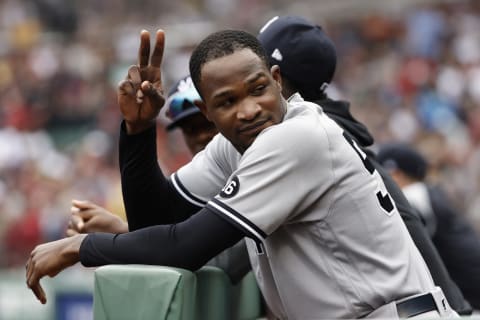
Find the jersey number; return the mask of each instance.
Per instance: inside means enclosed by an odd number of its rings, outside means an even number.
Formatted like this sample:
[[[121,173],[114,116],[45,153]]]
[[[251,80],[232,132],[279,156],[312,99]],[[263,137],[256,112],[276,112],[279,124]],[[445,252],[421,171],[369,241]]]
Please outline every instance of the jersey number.
[[[373,175],[375,171],[375,168],[364,152],[360,149],[354,140],[348,135],[344,131],[343,135],[347,141],[353,148],[362,161],[363,164],[369,173]],[[377,191],[376,195],[380,205],[387,213],[390,213],[394,208],[392,200],[389,194],[385,191],[384,195],[381,191]]]
[[[237,176],[234,176],[228,184],[221,190],[220,195],[222,197],[226,198],[230,198],[234,196],[238,191],[240,186],[240,184],[239,180]]]

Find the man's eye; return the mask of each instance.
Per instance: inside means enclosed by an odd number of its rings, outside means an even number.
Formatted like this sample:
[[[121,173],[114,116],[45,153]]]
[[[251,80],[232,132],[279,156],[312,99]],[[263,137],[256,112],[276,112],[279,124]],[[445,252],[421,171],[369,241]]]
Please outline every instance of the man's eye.
[[[218,107],[228,107],[232,105],[235,101],[235,99],[233,98],[229,98],[224,100],[220,102],[219,101]]]
[[[265,91],[266,85],[259,85],[254,88],[253,93],[255,95],[259,95],[263,93]]]

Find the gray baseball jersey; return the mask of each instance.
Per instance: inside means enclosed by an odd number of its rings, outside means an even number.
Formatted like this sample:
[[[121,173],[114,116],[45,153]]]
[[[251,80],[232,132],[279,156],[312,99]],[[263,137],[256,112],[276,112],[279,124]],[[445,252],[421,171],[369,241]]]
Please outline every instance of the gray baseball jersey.
[[[260,288],[269,306],[278,317],[285,319],[355,318],[364,316],[383,305],[407,296],[430,291],[434,286],[429,271],[409,235],[377,172],[370,166],[363,153],[335,122],[326,116],[318,105],[304,101],[298,94],[290,99],[283,122],[264,130],[242,156],[222,135],[217,135],[203,152],[199,153],[192,161],[172,176],[175,187],[188,201],[204,205],[243,230],[248,238],[247,245],[252,266]]]

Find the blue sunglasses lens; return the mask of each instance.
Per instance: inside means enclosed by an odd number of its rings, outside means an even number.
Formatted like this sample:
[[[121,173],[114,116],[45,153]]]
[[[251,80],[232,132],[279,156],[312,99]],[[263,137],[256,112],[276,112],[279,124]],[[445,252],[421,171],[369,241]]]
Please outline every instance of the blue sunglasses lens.
[[[172,95],[167,101],[167,114],[171,119],[176,117],[187,109],[195,107],[194,102],[196,100],[202,100],[196,91],[197,90],[189,90],[181,92]]]

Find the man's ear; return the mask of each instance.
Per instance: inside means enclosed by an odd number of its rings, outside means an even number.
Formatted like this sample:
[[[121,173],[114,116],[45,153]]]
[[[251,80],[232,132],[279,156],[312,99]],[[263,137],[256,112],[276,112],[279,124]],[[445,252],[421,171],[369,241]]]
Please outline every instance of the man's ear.
[[[211,121],[209,117],[208,116],[207,111],[207,107],[203,100],[195,100],[194,103],[195,106],[199,108],[202,113],[207,119],[207,120]]]
[[[276,82],[280,90],[281,92],[282,90],[282,79],[280,71],[280,67],[277,65],[273,65],[270,70],[270,72],[273,78]]]

